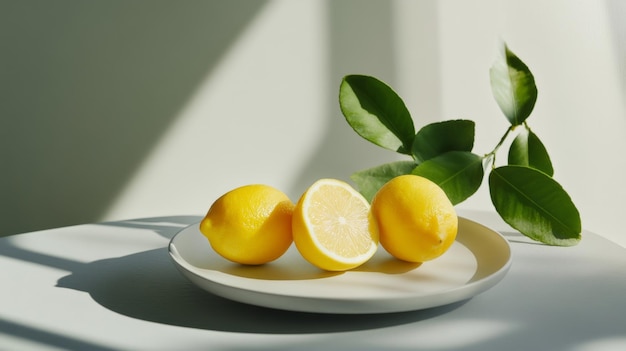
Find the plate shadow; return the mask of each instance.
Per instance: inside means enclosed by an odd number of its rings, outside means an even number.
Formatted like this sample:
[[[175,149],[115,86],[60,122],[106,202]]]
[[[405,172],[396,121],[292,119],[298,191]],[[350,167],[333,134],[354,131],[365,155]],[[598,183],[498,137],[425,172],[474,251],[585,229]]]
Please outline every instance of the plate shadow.
[[[171,325],[219,331],[276,334],[313,333],[322,333],[372,329],[417,322],[449,312],[461,306],[464,302],[418,311],[382,314],[349,315],[337,314],[321,314],[285,311],[249,305],[225,299],[204,291],[190,282],[180,274],[170,259],[166,248],[158,248],[116,258],[100,260],[78,267],[70,274],[58,280],[57,286],[86,292],[99,304],[113,311],[134,318]]]

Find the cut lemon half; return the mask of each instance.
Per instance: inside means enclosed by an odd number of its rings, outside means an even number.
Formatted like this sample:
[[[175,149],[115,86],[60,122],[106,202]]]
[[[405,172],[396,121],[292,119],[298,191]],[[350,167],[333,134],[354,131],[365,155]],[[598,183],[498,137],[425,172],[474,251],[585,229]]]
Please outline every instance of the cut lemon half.
[[[293,241],[301,255],[310,263],[322,269],[330,271],[345,271],[356,267],[366,262],[373,256],[377,249],[379,240],[377,227],[371,218],[369,202],[348,183],[334,179],[320,179],[310,186],[300,198],[294,210],[292,224]]]

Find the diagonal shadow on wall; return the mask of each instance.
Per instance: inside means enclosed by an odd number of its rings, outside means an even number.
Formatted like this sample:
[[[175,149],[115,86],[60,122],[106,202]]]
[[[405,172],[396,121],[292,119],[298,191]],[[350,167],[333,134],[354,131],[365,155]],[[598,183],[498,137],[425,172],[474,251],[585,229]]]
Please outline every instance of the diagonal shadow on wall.
[[[4,235],[97,220],[108,207],[130,176],[166,130],[193,91],[210,72],[239,34],[266,3],[262,1],[139,1],[118,1],[101,2],[66,1],[62,2],[41,2],[25,1],[4,3],[0,12],[0,31],[3,43],[0,64],[0,168],[0,235]]]
[[[338,100],[339,88],[342,77],[351,74],[361,74],[373,76],[394,87],[398,79],[396,41],[394,29],[396,19],[393,2],[346,0],[346,1],[327,1],[328,55],[327,59],[328,75],[326,95],[325,131],[317,146],[309,157],[305,167],[298,174],[290,186],[289,193],[297,197],[301,193],[317,179],[329,177],[349,181],[353,172],[401,159],[397,154],[374,145],[363,139],[352,130],[341,113]]]

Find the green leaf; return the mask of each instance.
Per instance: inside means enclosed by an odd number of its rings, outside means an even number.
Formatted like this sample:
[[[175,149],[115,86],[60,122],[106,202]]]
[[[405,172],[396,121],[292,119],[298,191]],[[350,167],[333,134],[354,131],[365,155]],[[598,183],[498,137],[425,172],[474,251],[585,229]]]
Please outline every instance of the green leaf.
[[[430,159],[418,165],[412,172],[412,174],[422,176],[438,184],[444,191],[452,203],[456,205],[469,197],[477,191],[481,184],[484,175],[484,171],[481,157],[470,152],[460,151],[451,151]]]
[[[489,185],[492,203],[504,221],[523,234],[534,240],[542,242],[549,245],[570,246],[577,244],[581,237],[581,222],[579,213],[568,194],[554,179],[542,172],[531,168],[520,166],[504,166],[492,170],[489,177]]]
[[[419,163],[449,151],[471,151],[474,145],[475,123],[470,120],[447,120],[449,121],[438,122],[427,125],[420,129],[415,136],[412,147],[412,154]]]
[[[492,92],[495,99],[504,114],[512,125],[520,125],[528,118],[534,107],[537,96],[537,90],[534,78],[528,67],[503,43],[501,54],[495,61],[490,70],[490,77]]]
[[[410,155],[411,147],[415,133],[414,124],[409,112],[401,98],[386,84],[373,77],[358,75],[350,75],[343,78],[340,88],[339,101],[341,110],[348,123],[360,136],[377,145],[401,153]]]
[[[543,172],[550,176],[553,176],[554,170],[549,156],[545,147],[536,134],[524,127],[524,130],[520,132],[514,140],[509,150],[508,159],[509,165],[519,165],[534,168]]]
[[[350,178],[354,181],[360,193],[370,202],[378,190],[386,183],[393,178],[400,175],[410,174],[416,165],[413,161],[399,161],[385,164],[372,168],[353,173]]]

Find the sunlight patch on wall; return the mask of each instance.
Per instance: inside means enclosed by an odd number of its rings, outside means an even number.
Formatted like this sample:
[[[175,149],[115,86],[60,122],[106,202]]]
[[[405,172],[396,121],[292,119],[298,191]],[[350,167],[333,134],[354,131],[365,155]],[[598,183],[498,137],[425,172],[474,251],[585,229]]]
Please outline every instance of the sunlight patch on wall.
[[[234,187],[250,183],[265,183],[281,188],[301,167],[302,158],[320,137],[323,127],[325,107],[322,91],[326,84],[325,50],[323,20],[324,2],[310,2],[271,1],[259,12],[182,110],[170,128],[125,187],[102,220],[123,219],[150,216],[181,214],[203,214],[218,196]]]

